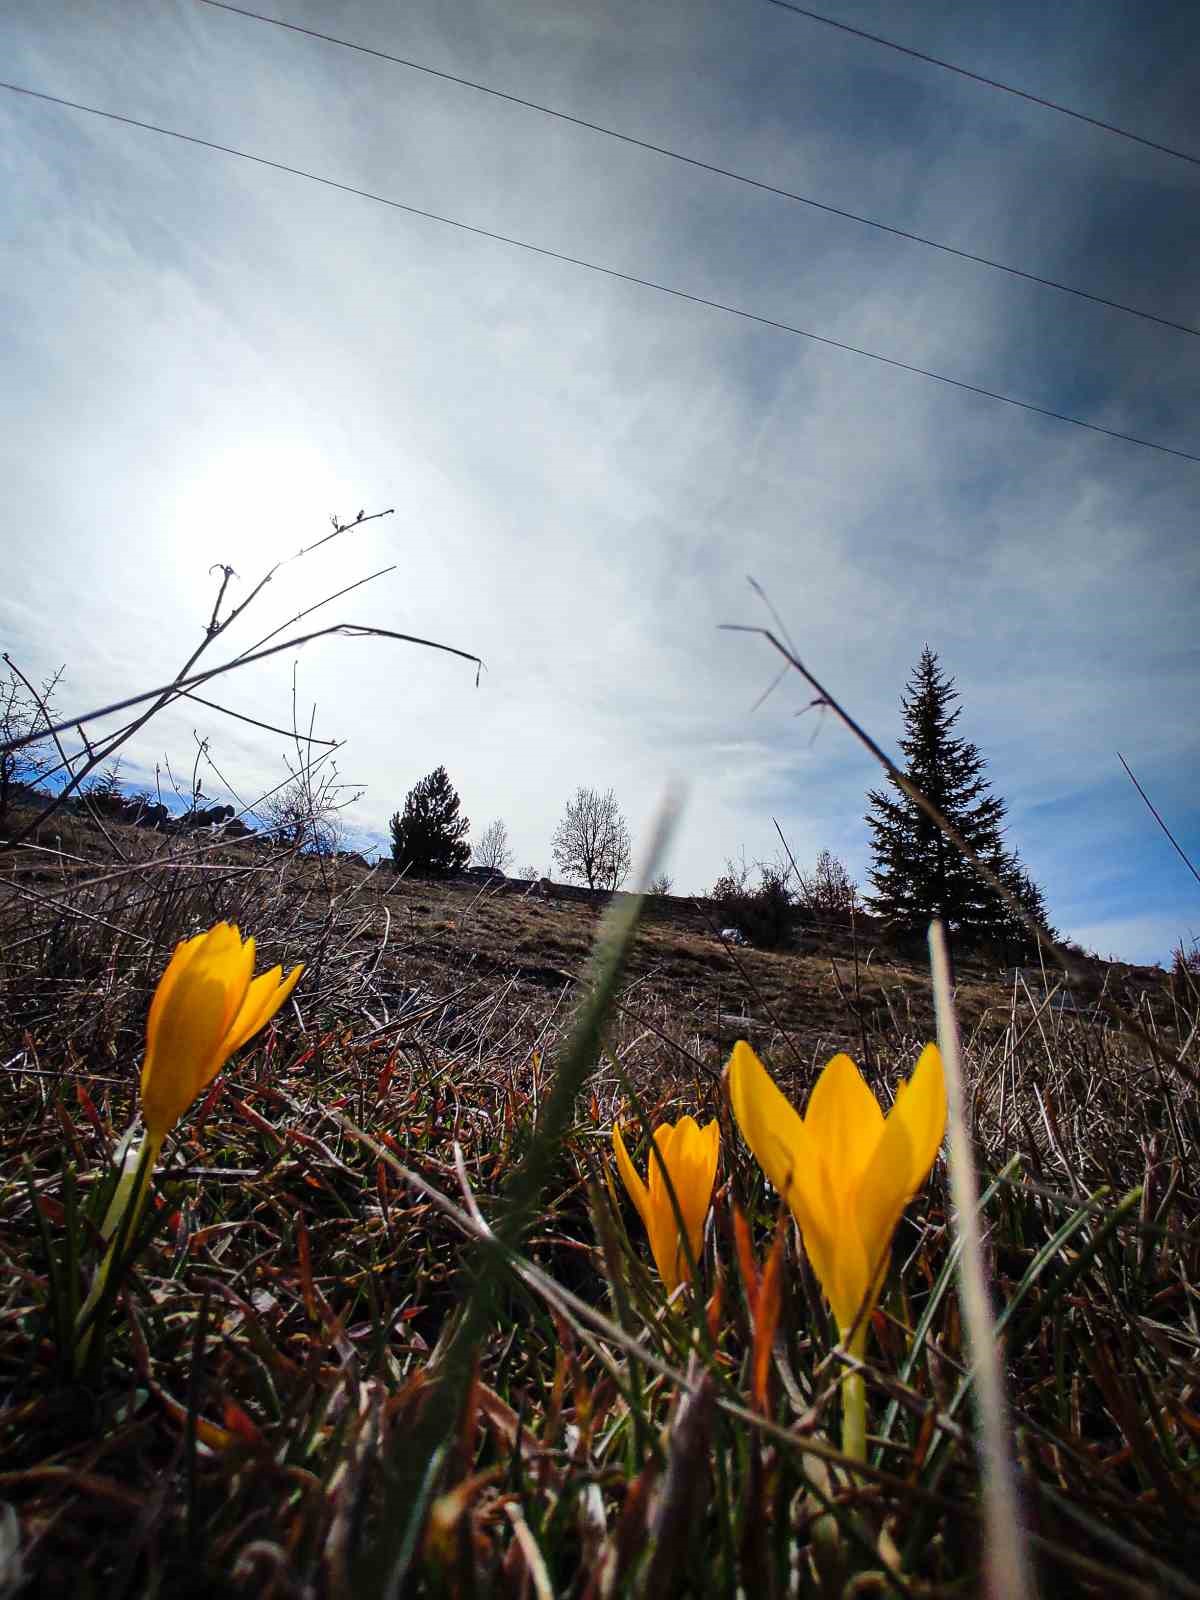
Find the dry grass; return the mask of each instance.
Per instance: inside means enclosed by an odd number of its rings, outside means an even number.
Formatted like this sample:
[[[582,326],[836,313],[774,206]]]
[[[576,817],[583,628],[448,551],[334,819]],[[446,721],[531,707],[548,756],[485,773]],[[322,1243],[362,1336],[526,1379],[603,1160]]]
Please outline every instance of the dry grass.
[[[832,953],[728,955],[686,903],[652,905],[631,946],[600,1054],[571,1041],[598,918],[591,907],[420,884],[228,846],[113,830],[118,848],[74,822],[57,855],[20,850],[0,887],[0,1065],[4,1073],[0,1206],[0,1497],[18,1517],[20,1566],[39,1593],[296,1595],[972,1595],[982,1569],[978,1459],[973,1443],[942,1166],[902,1222],[869,1353],[871,1467],[852,1479],[837,1462],[837,1360],[827,1312],[789,1229],[777,1321],[754,1328],[732,1229],[733,1200],[749,1214],[764,1258],[777,1212],[723,1107],[717,1075],[734,1037],[748,1036],[797,1100],[834,1049],[850,1049],[882,1093],[909,1070],[933,1023],[927,973],[865,949]],[[1044,1594],[1200,1596],[1200,1327],[1200,1099],[1108,1023],[963,974],[960,993],[993,1298],[1002,1333],[1024,1519]],[[114,1145],[131,1119],[148,996],[175,940],[224,916],[256,935],[266,962],[306,962],[305,980],[268,1039],[248,1049],[178,1130],[158,1182],[157,1234],[128,1284],[97,1382],[70,1379],[55,1297],[81,1294],[97,1253],[89,1227],[110,1181]],[[686,1111],[723,1118],[722,1176],[696,1308],[665,1312],[633,1215],[603,1181],[613,1111],[632,1092],[649,1118]],[[1195,1063],[1197,998],[1158,984],[1142,1014]],[[535,1184],[538,1211],[501,1264],[478,1224],[508,1217],[522,1183]],[[562,1139],[543,1138],[558,1074],[587,1073]],[[769,1375],[765,1393],[752,1393],[756,1338]]]

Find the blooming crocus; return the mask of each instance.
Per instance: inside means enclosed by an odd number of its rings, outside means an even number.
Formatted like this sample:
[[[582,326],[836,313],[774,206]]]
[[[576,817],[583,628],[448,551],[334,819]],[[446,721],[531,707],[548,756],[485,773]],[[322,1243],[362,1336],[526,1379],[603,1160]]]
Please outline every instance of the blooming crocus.
[[[145,1056],[141,1076],[141,1100],[146,1132],[140,1146],[127,1148],[118,1182],[101,1227],[101,1235],[110,1244],[76,1322],[82,1335],[76,1346],[76,1368],[81,1369],[91,1343],[90,1319],[108,1279],[123,1231],[127,1238],[136,1225],[149,1190],[152,1173],[166,1136],[235,1051],[263,1028],[289,996],[304,969],[297,965],[285,978],[279,966],[252,980],[255,939],[243,940],[236,925],[222,922],[205,932],[178,944],[157,986],[148,1012]]]
[[[928,1175],[944,1135],[947,1101],[940,1052],[932,1043],[924,1048],[911,1079],[900,1087],[887,1118],[852,1060],[838,1053],[824,1068],[811,1093],[803,1119],[777,1088],[751,1046],[739,1040],[725,1071],[734,1116],[765,1176],[788,1203],[799,1226],[806,1251],[844,1338],[854,1332],[860,1353],[863,1329],[886,1272],[892,1236],[905,1206]]]
[[[237,926],[222,922],[206,932],[178,944],[152,999],[147,1022],[147,1042],[141,1078],[142,1109],[148,1137],[158,1149],[166,1135],[235,1051],[263,1028],[286,1001],[304,969],[297,965],[285,978],[279,965],[252,980],[255,939],[242,939]]]
[[[637,1172],[629,1156],[618,1125],[613,1126],[613,1142],[618,1170],[647,1230],[652,1255],[668,1296],[690,1277],[687,1255],[683,1248],[679,1225],[663,1173],[664,1166],[673,1187],[693,1262],[699,1258],[703,1229],[711,1198],[719,1152],[720,1129],[715,1119],[702,1129],[689,1114],[676,1124],[662,1123],[653,1133],[654,1150],[649,1157],[648,1184]]]
[[[732,1110],[746,1140],[767,1178],[788,1203],[799,1226],[810,1261],[852,1356],[863,1357],[867,1322],[886,1273],[892,1236],[904,1208],[930,1171],[945,1130],[947,1099],[940,1053],[935,1045],[925,1046],[911,1079],[900,1086],[887,1118],[850,1057],[839,1053],[826,1065],[812,1090],[803,1119],[778,1089],[749,1044],[739,1040],[725,1068]],[[860,1461],[866,1458],[866,1395],[861,1369],[851,1367],[843,1378],[843,1453]]]

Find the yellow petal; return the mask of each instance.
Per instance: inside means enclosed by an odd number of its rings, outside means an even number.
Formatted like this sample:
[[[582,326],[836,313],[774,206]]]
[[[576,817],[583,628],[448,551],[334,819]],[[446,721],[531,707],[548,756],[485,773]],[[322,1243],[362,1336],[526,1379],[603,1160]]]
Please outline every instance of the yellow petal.
[[[704,1224],[710,1204],[719,1152],[719,1126],[714,1120],[702,1131],[691,1116],[684,1116],[676,1126],[670,1147],[669,1169],[684,1220],[686,1236],[693,1260],[698,1261],[702,1245]],[[681,1250],[678,1264],[681,1276],[688,1276],[686,1256]]]
[[[798,1223],[812,1267],[836,1314],[865,1272],[855,1240],[844,1246],[836,1228],[835,1200],[823,1156],[798,1113],[782,1095],[749,1045],[740,1040],[735,1046],[725,1073],[732,1107],[744,1138],[769,1181],[786,1199]],[[843,1287],[838,1272],[849,1275],[850,1288]]]
[[[746,1141],[768,1180],[781,1195],[788,1195],[795,1170],[811,1158],[811,1146],[801,1117],[776,1086],[752,1048],[744,1041],[738,1041],[734,1046],[725,1074],[733,1114]]]
[[[166,1134],[223,1064],[219,1045],[228,1009],[228,987],[213,974],[195,973],[194,968],[173,992],[159,1020],[154,1047],[147,1051],[142,1074],[142,1100],[144,1117],[149,1131],[160,1136]]]
[[[177,944],[170,960],[158,983],[149,1009],[147,1021],[147,1046],[152,1045],[163,1008],[182,971],[192,959],[198,948],[210,937],[206,932]]]
[[[859,1187],[884,1131],[884,1117],[877,1100],[853,1061],[841,1052],[826,1065],[811,1093],[804,1120],[806,1130],[821,1158],[821,1180],[826,1186],[827,1228],[811,1245],[805,1235],[810,1261],[830,1301],[838,1326],[844,1332],[853,1326],[868,1295],[875,1259],[869,1252],[856,1211]],[[819,1209],[821,1197],[816,1194],[809,1203]]]
[[[672,1212],[669,1197],[663,1177],[663,1166],[670,1167],[676,1129],[670,1123],[662,1123],[653,1131],[652,1138],[653,1149],[648,1154],[647,1184],[651,1208],[657,1211],[665,1204],[668,1214]],[[653,1152],[656,1148],[658,1155]]]
[[[830,1302],[839,1329],[844,1336],[871,1309],[875,1296],[872,1285],[877,1284],[879,1275],[875,1257],[869,1255],[863,1236],[856,1219],[850,1219],[833,1238],[824,1274],[810,1249],[809,1254],[816,1274]]]
[[[252,936],[242,942],[235,924],[229,926],[232,939],[226,939],[220,951],[213,950],[214,965],[219,961],[227,988],[227,1008],[221,1038],[222,1065],[231,1052],[226,1043],[242,1011],[249,991],[254,968],[255,942]]]
[[[265,1026],[284,1004],[301,976],[303,969],[302,964],[292,969],[286,978],[282,978],[282,968],[277,966],[251,982],[240,1010],[225,1041],[226,1059],[230,1056]]]
[[[677,1131],[676,1162],[681,1172],[681,1200],[690,1238],[701,1231],[710,1204],[719,1155],[719,1126],[715,1120],[702,1129],[689,1117],[682,1120],[687,1126],[681,1139]]]
[[[820,1151],[835,1188],[839,1215],[846,1215],[845,1199],[857,1188],[883,1132],[884,1117],[876,1098],[849,1056],[839,1053],[832,1058],[821,1073],[810,1095],[804,1118],[805,1126]]]
[[[646,1186],[634,1167],[626,1149],[618,1122],[613,1124],[613,1146],[619,1173],[644,1225],[649,1229],[649,1198]]]
[[[947,1113],[947,1097],[942,1060],[937,1045],[929,1044],[923,1050],[911,1079],[900,1087],[889,1118],[898,1117],[904,1122],[911,1142],[910,1195],[915,1193],[927,1177],[944,1137]]]
[[[905,1206],[911,1196],[912,1144],[905,1122],[893,1115],[888,1118],[875,1155],[863,1179],[858,1195],[857,1214],[858,1230],[875,1296],[886,1273],[893,1233]]]
[[[932,1045],[925,1048],[911,1080],[899,1090],[876,1151],[860,1186],[856,1211],[876,1291],[886,1270],[892,1236],[905,1206],[928,1175],[944,1133],[946,1114],[946,1094],[940,1052]]]
[[[651,1251],[664,1286],[669,1294],[687,1277],[686,1258],[680,1247],[680,1233],[675,1211],[663,1174],[663,1164],[667,1167],[682,1213],[684,1197],[680,1191],[674,1159],[677,1129],[665,1122],[653,1131],[653,1149],[648,1156],[648,1211],[647,1226]]]

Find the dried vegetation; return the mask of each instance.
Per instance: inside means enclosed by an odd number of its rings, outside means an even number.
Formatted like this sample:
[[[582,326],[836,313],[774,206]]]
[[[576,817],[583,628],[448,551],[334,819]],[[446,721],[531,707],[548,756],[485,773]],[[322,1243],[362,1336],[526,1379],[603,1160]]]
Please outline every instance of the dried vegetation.
[[[968,1595],[978,1592],[984,1531],[943,1163],[905,1216],[869,1348],[870,1466],[851,1477],[838,1462],[836,1337],[796,1241],[740,1143],[721,1098],[718,1069],[734,1037],[747,1035],[799,1101],[826,1055],[848,1048],[885,1096],[932,1030],[927,975],[868,948],[783,956],[724,950],[687,902],[651,902],[564,1137],[547,1152],[537,1138],[590,987],[581,983],[599,919],[589,906],[422,884],[240,845],[70,824],[14,853],[0,882],[0,1257],[0,1502],[0,1590],[23,1574],[41,1594],[412,1595]],[[1166,1068],[1078,996],[1072,1012],[1024,986],[959,977],[994,1308],[1004,1352],[1024,1519],[1044,1594],[1199,1596],[1200,1526],[1200,1103],[1195,1078]],[[125,1292],[100,1381],[80,1387],[62,1360],[63,1307],[77,1304],[96,1256],[94,1221],[117,1141],[132,1117],[147,1001],[174,941],[221,917],[256,935],[266,963],[305,961],[305,981],[269,1036],[246,1050],[175,1134],[157,1184],[158,1233]],[[723,1119],[722,1164],[697,1303],[666,1311],[634,1219],[605,1178],[609,1130],[617,1105],[634,1097],[648,1121],[685,1112]],[[1109,983],[1196,1073],[1200,993],[1128,971]],[[521,1183],[537,1183],[534,1222],[501,1251],[489,1234]],[[752,1221],[753,1241],[735,1238],[734,1200]]]

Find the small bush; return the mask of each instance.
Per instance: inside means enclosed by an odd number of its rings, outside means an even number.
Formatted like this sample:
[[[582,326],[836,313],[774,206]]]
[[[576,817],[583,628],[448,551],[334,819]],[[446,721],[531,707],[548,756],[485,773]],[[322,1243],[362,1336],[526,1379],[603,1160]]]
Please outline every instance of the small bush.
[[[734,927],[752,944],[759,948],[776,950],[789,945],[803,915],[788,881],[789,869],[777,863],[758,864],[759,882],[755,888],[749,885],[749,871],[744,862],[739,865],[728,859],[725,873],[714,885],[710,895],[721,927]]]

